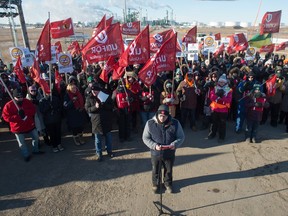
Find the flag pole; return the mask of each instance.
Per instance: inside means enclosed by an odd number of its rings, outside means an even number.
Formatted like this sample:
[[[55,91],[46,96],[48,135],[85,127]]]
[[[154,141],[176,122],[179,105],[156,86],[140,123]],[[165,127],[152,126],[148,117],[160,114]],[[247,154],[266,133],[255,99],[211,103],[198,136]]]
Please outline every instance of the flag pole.
[[[52,66],[51,61],[52,53],[51,55],[50,53],[50,58],[49,63],[49,80],[50,96],[50,100],[52,103],[52,75],[51,73],[52,69],[51,71]],[[48,36],[50,41],[50,45],[49,49],[50,47],[50,52],[51,53],[51,41],[50,28],[51,30],[50,21],[50,12],[48,12],[49,25]]]

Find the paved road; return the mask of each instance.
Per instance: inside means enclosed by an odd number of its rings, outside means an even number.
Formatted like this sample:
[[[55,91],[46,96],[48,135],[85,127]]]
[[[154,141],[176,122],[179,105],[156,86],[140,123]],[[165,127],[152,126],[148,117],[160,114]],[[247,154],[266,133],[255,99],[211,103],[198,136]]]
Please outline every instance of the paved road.
[[[86,134],[86,145],[79,147],[74,145],[71,137],[66,132],[63,141],[65,151],[53,154],[48,146],[42,146],[47,154],[34,156],[29,163],[25,163],[21,157],[14,136],[6,132],[2,128],[0,134],[0,200],[0,215],[88,215],[158,215],[160,203],[160,195],[153,194],[151,188],[151,164],[148,150],[141,140],[141,134],[133,134],[133,142],[117,143],[117,131],[113,132],[114,142],[114,148],[118,157],[111,159],[104,157],[104,161],[100,163],[95,160],[93,141],[89,133]],[[195,132],[185,129],[186,139],[182,147],[178,149],[174,171],[174,178],[175,194],[163,193],[163,211],[172,215],[177,215],[252,216],[287,216],[288,202],[288,160],[288,136],[283,125],[273,128],[268,125],[260,126],[260,134],[264,141],[259,144],[249,144],[242,142],[243,134],[238,135],[233,132],[233,124],[229,122],[226,142],[218,145],[217,140],[206,140],[208,131],[201,131]]]

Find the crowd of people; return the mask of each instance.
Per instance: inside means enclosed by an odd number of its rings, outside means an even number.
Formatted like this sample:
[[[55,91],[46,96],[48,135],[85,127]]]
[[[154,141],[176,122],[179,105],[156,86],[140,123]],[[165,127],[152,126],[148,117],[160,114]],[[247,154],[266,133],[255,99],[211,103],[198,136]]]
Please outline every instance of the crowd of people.
[[[81,59],[78,55],[73,57],[74,71],[68,74],[59,74],[56,63],[50,71],[48,65],[43,62],[40,68],[41,77],[48,82],[51,75],[52,86],[51,93],[45,93],[37,83],[32,80],[29,68],[24,68],[26,83],[21,83],[12,68],[8,68],[1,59],[0,64],[1,78],[0,89],[0,102],[2,122],[7,125],[16,137],[25,161],[29,161],[31,157],[25,142],[25,133],[32,137],[33,153],[39,154],[38,140],[41,135],[45,143],[56,153],[64,150],[61,128],[62,121],[66,121],[67,128],[71,133],[75,145],[80,146],[84,144],[83,133],[85,126],[91,121],[91,131],[95,140],[95,149],[98,161],[102,161],[102,140],[105,140],[105,149],[109,157],[114,157],[111,132],[113,123],[117,122],[119,142],[132,141],[131,133],[137,133],[144,130],[146,123],[154,117],[160,105],[166,105],[170,116],[180,122],[182,128],[186,128],[185,132],[195,133],[199,130],[208,130],[207,135],[208,139],[218,138],[219,143],[225,142],[227,121],[235,121],[235,133],[243,133],[243,140],[250,143],[257,143],[261,141],[258,136],[259,125],[264,124],[269,120],[272,127],[282,124],[286,124],[286,133],[288,133],[288,59],[283,55],[268,53],[262,58],[257,53],[254,60],[245,61],[245,51],[232,55],[205,56],[199,55],[199,61],[188,61],[184,58],[177,58],[174,71],[164,71],[158,74],[156,81],[152,86],[147,86],[138,79],[138,73],[144,65],[131,65],[125,69],[125,74],[118,80],[113,80],[111,75],[107,84],[99,77],[106,62],[100,62],[90,65],[85,69],[81,68]],[[266,81],[276,74],[275,94],[266,97]],[[61,82],[56,81],[56,76],[62,76]]]

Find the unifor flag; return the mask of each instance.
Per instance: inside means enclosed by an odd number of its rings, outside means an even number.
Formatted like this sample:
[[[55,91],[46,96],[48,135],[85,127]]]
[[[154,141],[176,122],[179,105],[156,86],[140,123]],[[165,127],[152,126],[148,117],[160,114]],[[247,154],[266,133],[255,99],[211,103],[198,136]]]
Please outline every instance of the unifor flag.
[[[67,19],[53,22],[52,21],[50,25],[51,29],[51,37],[54,39],[65,37],[70,37],[68,36],[74,35],[74,31],[72,19],[70,18]]]
[[[123,67],[127,67],[128,65],[139,64],[143,64],[147,62],[147,61],[150,57],[150,52],[149,33],[149,26],[148,24],[134,40],[133,42],[129,44],[127,48],[122,54],[119,60],[119,65]]]
[[[35,57],[34,62],[30,70],[31,76],[32,79],[40,85],[42,89],[46,94],[50,94],[50,88],[47,82],[41,78],[40,74],[40,70],[38,61],[37,61]]]
[[[182,41],[184,43],[197,43],[197,26],[195,26],[192,28],[183,36]]]
[[[273,74],[266,82],[266,88],[267,92],[266,90],[267,97],[270,97],[275,95],[276,93],[276,78],[277,78],[276,74]]]
[[[107,60],[110,56],[119,57],[122,53],[124,49],[123,41],[120,29],[120,25],[118,22],[107,27],[103,30],[97,35],[89,40],[82,50],[82,55],[86,57],[85,58],[90,64],[96,62]]]
[[[277,51],[285,50],[285,49],[288,45],[288,41],[284,42],[283,42],[276,46],[275,49]]]
[[[98,24],[93,31],[92,35],[92,39],[93,38],[97,35],[104,29],[106,28],[106,14],[104,14],[104,15]]]
[[[106,20],[106,27],[111,25],[113,21],[113,16],[111,17],[110,18]]]
[[[79,55],[81,53],[81,49],[79,44],[78,41],[74,41],[69,45],[68,50],[69,52],[70,50],[70,54],[73,56],[74,54]]]
[[[154,34],[155,35],[150,35],[150,51],[155,53],[156,52],[157,52],[162,45],[175,34],[173,31],[173,29],[169,29],[171,30],[168,30]]]
[[[164,43],[160,48],[154,55],[154,56],[149,59],[141,70],[139,71],[138,76],[139,78],[145,85],[150,86],[156,81],[157,77],[157,73],[164,71],[174,70],[175,68],[176,56],[177,33],[173,35],[167,40]]]
[[[268,52],[272,53],[274,51],[275,45],[276,44],[269,44],[271,45],[262,46],[259,51],[261,53],[265,52],[270,53]]]
[[[36,46],[35,55],[38,61],[42,61],[40,62],[46,61],[50,61],[51,59],[51,45],[50,28],[50,20],[48,19],[45,24],[42,30]]]
[[[110,56],[112,57],[109,57],[107,61],[105,63],[101,73],[99,77],[101,79],[106,83],[110,82],[109,81],[109,76],[110,72],[114,71],[113,70],[113,66],[116,64],[116,60],[114,56]]]
[[[231,54],[237,51],[243,51],[247,49],[249,45],[248,46],[248,42],[244,33],[239,33],[231,36],[227,36],[230,38],[229,44],[227,48],[227,52],[230,54]]]
[[[17,61],[14,67],[14,71],[18,78],[20,83],[24,84],[25,82],[26,84],[26,81],[22,65],[21,59],[22,58],[18,57]]]
[[[135,22],[130,22],[122,24],[121,28],[122,32],[122,34],[127,35],[138,35],[140,32],[140,21],[133,21]]]
[[[281,16],[282,11],[280,10],[278,11],[270,12],[266,12],[263,17],[260,26],[260,33],[261,35],[265,33],[278,33],[279,31],[280,26]]]
[[[220,41],[221,39],[221,33],[217,33],[213,36],[215,36],[215,40],[216,40]]]

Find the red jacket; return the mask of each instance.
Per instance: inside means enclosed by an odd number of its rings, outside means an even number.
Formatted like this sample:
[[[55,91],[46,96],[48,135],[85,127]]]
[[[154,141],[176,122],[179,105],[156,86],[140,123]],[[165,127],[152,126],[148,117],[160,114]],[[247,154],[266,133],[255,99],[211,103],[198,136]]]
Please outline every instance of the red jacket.
[[[22,118],[18,115],[18,111],[15,105],[12,100],[7,103],[6,104],[3,109],[2,115],[4,120],[10,123],[11,132],[16,133],[25,133],[30,131],[35,128],[35,124],[34,117],[36,110],[35,105],[29,100],[25,98],[23,100],[23,104],[20,106],[18,105],[20,109],[23,109],[27,118],[25,121],[21,119]]]

